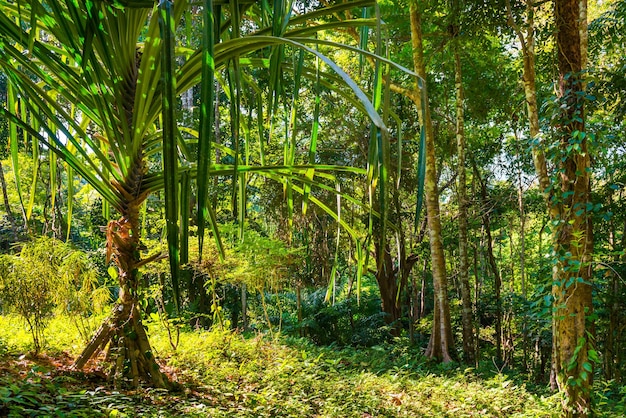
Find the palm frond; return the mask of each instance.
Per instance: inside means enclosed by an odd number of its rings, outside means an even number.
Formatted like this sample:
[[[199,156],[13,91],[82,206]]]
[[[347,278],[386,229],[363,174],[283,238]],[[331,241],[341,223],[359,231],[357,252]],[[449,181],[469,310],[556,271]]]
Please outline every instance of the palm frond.
[[[178,311],[180,305],[180,288],[179,284],[180,264],[180,250],[178,222],[178,166],[176,112],[175,103],[174,52],[174,32],[175,26],[173,12],[173,3],[169,0],[161,0],[159,4],[159,24],[163,46],[161,57],[162,110],[163,132],[163,164],[165,199],[165,213],[170,266],[170,271],[175,302]]]

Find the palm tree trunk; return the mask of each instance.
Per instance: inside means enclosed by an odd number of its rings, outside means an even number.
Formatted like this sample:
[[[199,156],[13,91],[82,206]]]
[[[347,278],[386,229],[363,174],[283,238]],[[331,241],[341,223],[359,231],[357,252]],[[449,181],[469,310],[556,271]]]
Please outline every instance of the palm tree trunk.
[[[453,361],[450,353],[454,352],[448,296],[448,289],[445,259],[441,234],[441,228],[434,142],[434,133],[431,118],[425,81],[421,87],[424,103],[417,99],[417,102],[421,125],[421,129],[424,129],[426,140],[426,158],[425,195],[430,243],[434,293],[434,311],[432,332],[425,355],[445,362]],[[411,36],[413,49],[413,56],[415,72],[424,80],[426,80],[425,64],[424,65],[420,7],[419,1],[413,1],[410,5]]]
[[[130,204],[126,216],[116,221],[110,221],[107,230],[107,253],[112,256],[118,270],[118,278],[120,286],[120,294],[110,316],[105,320],[83,352],[76,360],[72,367],[80,369],[96,354],[108,345],[107,356],[112,362],[109,378],[114,380],[116,386],[125,383],[137,388],[141,380],[155,387],[166,388],[168,384],[166,377],[162,374],[153,354],[142,320],[138,299],[138,269],[140,265],[139,252],[139,221],[138,205]]]

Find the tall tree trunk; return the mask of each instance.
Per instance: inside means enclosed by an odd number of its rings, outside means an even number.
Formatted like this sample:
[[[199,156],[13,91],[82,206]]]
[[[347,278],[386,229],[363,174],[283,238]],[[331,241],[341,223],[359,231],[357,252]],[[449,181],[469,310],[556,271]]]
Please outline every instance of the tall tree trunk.
[[[496,339],[496,357],[501,362],[503,361],[502,350],[502,309],[501,294],[502,282],[500,272],[498,268],[496,259],[493,250],[493,240],[490,225],[490,211],[488,207],[488,199],[486,185],[481,177],[477,166],[473,163],[474,172],[481,188],[481,197],[483,202],[482,221],[485,232],[486,238],[487,261],[494,277],[494,295],[496,307],[495,327]]]
[[[559,164],[559,180],[555,191],[553,223],[557,224],[553,236],[553,243],[556,260],[553,282],[554,311],[553,328],[555,336],[554,363],[559,389],[566,395],[563,404],[566,417],[587,417],[590,413],[590,393],[592,378],[592,363],[589,359],[589,351],[592,347],[588,317],[592,310],[592,270],[593,236],[591,215],[586,208],[590,200],[590,172],[591,164],[584,124],[584,98],[578,92],[585,90],[581,72],[584,68],[586,53],[580,32],[586,32],[586,15],[581,25],[581,9],[585,15],[586,6],[580,7],[580,0],[555,0],[556,35],[558,55],[560,112],[556,140],[559,141],[561,154],[558,158]]]
[[[421,91],[424,103],[420,100],[416,100],[420,117],[421,127],[425,132],[426,144],[426,158],[425,195],[431,254],[431,261],[433,276],[434,298],[434,311],[432,332],[425,355],[446,362],[452,361],[452,354],[454,350],[450,317],[445,259],[441,234],[440,212],[439,207],[434,139],[434,135],[430,112],[426,83],[426,75],[423,51],[420,5],[421,1],[415,0],[410,3],[410,17],[414,67],[415,71],[422,80]]]
[[[510,1],[507,0],[508,22],[515,32],[518,37],[522,49],[523,61],[523,81],[530,135],[533,146],[531,147],[533,160],[541,191],[546,197],[548,203],[548,191],[550,187],[550,180],[548,175],[546,159],[542,145],[538,143],[540,130],[539,123],[539,116],[536,85],[535,58],[535,53],[534,0],[526,0],[526,20],[525,25],[526,33],[515,23],[511,9]]]
[[[464,360],[469,364],[474,363],[474,337],[472,315],[472,307],[469,277],[468,246],[468,230],[467,209],[468,205],[465,162],[466,142],[464,128],[464,112],[463,105],[464,97],[462,81],[462,71],[458,47],[458,39],[454,43],[455,78],[456,94],[456,128],[458,163],[458,186],[457,191],[459,210],[458,220],[459,248],[459,280],[461,289],[462,307],[462,327]]]
[[[521,162],[518,171],[518,208],[520,216],[520,227],[519,231],[520,235],[520,247],[519,262],[520,274],[521,290],[523,299],[526,300],[527,296],[526,283],[526,260],[525,256],[526,252],[526,246],[525,242],[526,236],[526,218],[524,202],[524,186],[522,176]],[[521,160],[521,152],[519,152],[518,156]]]
[[[617,352],[616,348],[618,339],[615,338],[619,326],[620,308],[620,293],[619,276],[614,272],[610,273],[611,278],[608,286],[609,290],[607,296],[606,305],[608,309],[608,323],[606,335],[604,343],[603,370],[603,375],[606,380],[610,380],[614,378],[615,366],[620,364],[616,362]],[[616,253],[616,235],[615,226],[612,218],[609,222],[609,233],[608,242],[612,252]],[[611,192],[608,198],[608,204],[613,203],[613,197]],[[620,263],[620,256],[614,256],[614,263]],[[608,272],[605,277],[609,275]]]
[[[572,205],[584,205],[589,201],[590,187],[589,169],[592,162],[587,152],[587,142],[586,138],[573,138],[579,148],[565,156],[564,162],[559,163],[562,172],[556,190],[564,194],[557,196],[557,203],[551,203],[551,183],[547,173],[545,156],[539,147],[533,147],[533,158],[541,189],[546,199],[551,220],[559,224],[554,233],[553,244],[556,255],[573,250],[568,258],[560,257],[553,273],[554,279],[553,293],[556,310],[553,322],[553,371],[558,377],[558,387],[567,394],[564,406],[567,416],[586,416],[589,412],[589,393],[592,374],[586,370],[591,364],[588,360],[589,341],[585,316],[590,313],[592,302],[591,288],[589,284],[592,274],[590,260],[593,244],[591,219],[584,210],[580,215]],[[586,67],[587,51],[587,35],[586,0],[555,0],[555,11],[559,75],[559,96],[566,101],[559,130],[563,151],[567,150],[573,131],[584,132],[584,110],[581,98],[571,93],[584,90],[584,85],[580,72]],[[509,22],[516,32],[522,46],[524,61],[524,83],[530,127],[531,139],[535,140],[539,132],[535,79],[534,30],[533,20],[534,8],[532,0],[527,0],[527,36],[515,25],[508,0]],[[572,271],[564,271],[570,260],[581,267]],[[578,120],[566,124],[576,113]],[[575,367],[569,368],[570,361],[574,361]]]
[[[518,173],[518,207],[520,215],[520,256],[519,256],[521,289],[523,302],[527,300],[526,279],[526,257],[525,259],[526,249],[525,243],[526,235],[526,219],[523,195],[522,171],[520,166]],[[528,327],[526,319],[526,313],[523,314],[522,335],[523,364],[524,370],[528,370]]]

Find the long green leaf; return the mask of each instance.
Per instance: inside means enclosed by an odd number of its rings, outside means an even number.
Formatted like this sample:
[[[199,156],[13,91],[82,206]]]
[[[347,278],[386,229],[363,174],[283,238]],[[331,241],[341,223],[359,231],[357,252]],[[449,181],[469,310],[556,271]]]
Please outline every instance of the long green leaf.
[[[9,135],[9,142],[11,157],[12,168],[15,175],[16,188],[23,213],[24,211],[25,213],[20,176],[16,174],[20,172],[19,155],[19,141],[18,137],[17,126],[13,119],[8,119]],[[11,83],[7,83],[7,108],[12,109],[17,115],[19,107],[19,104],[14,87]],[[27,217],[25,221],[29,218]]]
[[[315,101],[311,134],[308,159],[309,164],[313,165],[315,161],[315,157],[317,152],[317,143],[319,128],[320,102],[321,102],[320,93],[320,67],[319,58],[316,58],[316,77],[314,87],[315,85]],[[310,186],[305,184],[302,206],[302,212],[305,216],[307,211],[310,191],[311,191]],[[312,181],[314,174],[314,169],[307,171],[307,178]]]
[[[117,208],[122,208],[121,199],[110,186],[110,184],[106,184],[76,158],[68,149],[63,146],[58,146],[62,143],[46,125],[41,126],[46,132],[48,138],[44,137],[40,133],[36,131],[28,124],[23,121],[18,117],[4,108],[0,107],[0,116],[5,118],[18,125],[30,135],[37,137],[38,141],[52,150],[61,158],[69,164],[107,200]]]
[[[423,205],[426,164],[426,142],[425,131],[423,127],[420,128],[420,142],[416,170],[418,183],[416,200],[417,198],[415,218],[414,229],[417,232],[419,225],[420,218]]]
[[[73,183],[74,173],[72,167],[68,165],[67,168],[67,207],[66,222],[67,226],[66,241],[70,240],[72,224],[73,215],[73,211],[74,203],[73,205],[74,195],[74,188]]]
[[[206,222],[209,216],[209,201],[208,197],[209,185],[209,178],[208,173],[211,162],[213,125],[214,121],[214,98],[215,70],[214,55],[215,33],[215,19],[212,0],[205,0],[203,14],[202,65],[201,93],[197,167],[198,165],[197,185],[198,231],[199,257],[202,258],[203,247]]]
[[[162,99],[163,141],[163,167],[165,182],[165,199],[168,251],[169,249],[170,271],[176,308],[180,310],[180,252],[178,222],[178,204],[177,200],[178,188],[178,166],[177,143],[175,103],[175,93],[176,88],[174,76],[174,32],[175,24],[173,20],[171,0],[161,0],[158,7],[159,15],[159,23],[162,41],[161,66],[161,80],[163,88]]]

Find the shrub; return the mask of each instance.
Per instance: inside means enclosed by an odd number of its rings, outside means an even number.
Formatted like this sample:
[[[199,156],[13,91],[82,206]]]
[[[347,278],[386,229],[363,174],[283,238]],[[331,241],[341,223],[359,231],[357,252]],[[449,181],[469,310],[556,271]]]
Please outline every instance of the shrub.
[[[325,290],[321,289],[310,294],[303,302],[304,319],[301,325],[304,329],[307,336],[317,344],[325,345],[334,343],[345,346],[372,346],[391,339],[390,327],[386,323],[380,308],[380,299],[375,295],[368,292],[362,292],[360,303],[355,296],[351,296],[338,302],[334,305],[330,305],[324,301]]]
[[[56,309],[60,308],[72,316],[85,314],[95,303],[96,308],[101,308],[109,297],[97,285],[96,274],[84,254],[72,249],[69,245],[52,238],[42,237],[24,246],[19,256],[5,255],[0,257],[0,301],[3,309],[13,311],[24,319],[32,336],[35,354],[39,352],[44,344],[44,332],[48,321]]]

